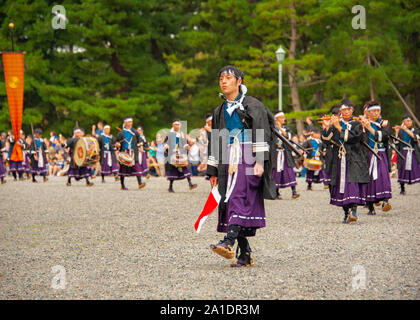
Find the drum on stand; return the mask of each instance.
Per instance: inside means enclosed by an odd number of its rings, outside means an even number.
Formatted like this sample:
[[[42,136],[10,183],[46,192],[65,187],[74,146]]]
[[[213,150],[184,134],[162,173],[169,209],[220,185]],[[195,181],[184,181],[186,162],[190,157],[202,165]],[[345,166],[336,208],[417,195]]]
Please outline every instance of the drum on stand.
[[[97,139],[90,137],[81,137],[76,143],[73,159],[75,164],[80,167],[91,166],[99,162],[100,158],[100,152],[99,145]]]

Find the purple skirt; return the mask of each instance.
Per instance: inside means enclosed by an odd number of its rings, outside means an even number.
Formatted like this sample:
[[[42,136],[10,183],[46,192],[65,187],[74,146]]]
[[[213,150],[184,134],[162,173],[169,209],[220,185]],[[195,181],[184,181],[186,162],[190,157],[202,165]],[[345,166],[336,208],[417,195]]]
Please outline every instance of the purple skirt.
[[[112,163],[110,167],[108,163],[109,154],[106,152],[105,151],[104,157],[103,164],[101,167],[101,175],[105,175],[118,174],[119,168],[116,162],[115,160],[115,163],[112,159],[112,155],[111,157],[111,161]]]
[[[226,209],[224,213],[219,213],[219,217],[217,231],[225,233],[228,231],[230,225],[239,225],[244,228],[241,232],[241,236],[254,236],[257,228],[262,228],[266,226],[266,220],[263,195],[262,190],[262,177],[255,176],[253,173],[254,162],[252,152],[252,144],[242,144],[242,163],[238,164],[236,183],[226,205]],[[228,148],[228,158],[230,151],[230,145]],[[228,175],[228,165],[226,171]]]
[[[68,171],[67,176],[70,178],[74,178],[77,180],[90,177],[92,175],[90,167],[78,167],[74,168],[70,168]]]
[[[402,164],[400,168],[398,170],[398,182],[401,183],[408,184],[412,184],[419,183],[420,181],[420,165],[417,161],[414,151],[412,153],[412,159],[411,170],[405,170],[407,158],[408,150],[403,150],[403,154],[405,158],[405,159],[402,160]]]
[[[330,176],[326,173],[325,169],[321,169],[319,174],[320,176],[321,181],[325,184],[323,185],[330,185],[331,181],[331,180]]]
[[[36,175],[42,175],[47,174],[46,163],[46,159],[44,159],[44,162],[42,167],[39,167],[38,162],[35,161],[34,165],[31,168],[31,174]]]
[[[189,170],[188,166],[182,167],[177,167],[170,165],[168,166],[168,170],[166,170],[166,174],[167,180],[172,181],[177,180],[181,180],[190,177],[191,175],[190,168]]]
[[[306,182],[309,183],[320,183],[324,182],[322,174],[320,173],[324,171],[323,169],[321,170],[319,170],[318,175],[315,175],[315,171],[311,170],[307,170],[306,173]]]
[[[293,167],[288,166],[286,156],[284,156],[283,161],[283,170],[279,172],[277,170],[277,160],[275,161],[275,165],[273,169],[273,173],[272,174],[277,188],[285,188],[295,186],[297,185],[296,179],[296,175],[293,169]],[[280,151],[278,148],[277,153],[277,158],[279,155]]]
[[[13,161],[9,160],[9,166],[10,172],[25,172],[26,170],[23,161]]]
[[[343,207],[342,206],[354,204],[361,205],[366,205],[366,196],[367,184],[363,184],[354,182],[347,182],[348,176],[347,171],[345,177],[344,189],[344,193],[340,193],[340,186],[341,168],[340,161],[338,167],[337,180],[337,184],[331,188],[331,195],[330,204]]]
[[[143,174],[143,170],[141,166],[138,162],[135,162],[135,165],[130,167],[120,164],[119,172],[119,176],[125,177],[134,176],[140,176]]]
[[[30,170],[30,156],[29,152],[25,152],[24,155],[24,162],[23,164],[26,172],[29,172]]]
[[[145,152],[141,154],[142,158],[142,165],[141,163],[142,171],[142,175],[145,175],[149,173],[149,169],[147,165],[147,156],[146,152]]]
[[[6,171],[1,157],[1,153],[0,156],[0,178],[4,178],[6,173]]]
[[[388,169],[388,159],[387,155],[385,151],[379,151],[378,153],[382,159],[381,161],[377,160],[377,179],[373,181],[373,173],[370,173],[370,181],[367,187],[366,201],[371,202],[377,202],[384,199],[388,199],[392,197],[390,176]],[[373,155],[370,151],[369,154],[369,164],[371,163]]]

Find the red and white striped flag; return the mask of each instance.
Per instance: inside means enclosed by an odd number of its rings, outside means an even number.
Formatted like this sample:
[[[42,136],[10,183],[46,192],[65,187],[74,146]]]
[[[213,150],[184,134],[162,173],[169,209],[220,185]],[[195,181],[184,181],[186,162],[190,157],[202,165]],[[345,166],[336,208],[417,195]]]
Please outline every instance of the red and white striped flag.
[[[195,230],[199,233],[203,224],[207,218],[217,207],[221,199],[221,196],[219,192],[217,187],[213,187],[209,196],[200,215],[195,224]]]

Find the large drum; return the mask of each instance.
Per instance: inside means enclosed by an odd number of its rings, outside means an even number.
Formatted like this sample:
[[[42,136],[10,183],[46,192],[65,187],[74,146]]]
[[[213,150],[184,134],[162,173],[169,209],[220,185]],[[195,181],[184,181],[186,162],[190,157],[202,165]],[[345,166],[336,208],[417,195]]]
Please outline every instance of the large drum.
[[[119,152],[118,154],[118,158],[117,158],[120,164],[130,167],[134,166],[135,162],[135,160],[133,156],[126,152]]]
[[[323,162],[320,160],[315,159],[311,159],[305,158],[304,162],[304,166],[307,170],[316,171],[320,170],[322,168]]]
[[[100,152],[99,145],[97,139],[90,137],[81,137],[76,143],[75,149],[73,157],[75,164],[80,167],[91,166],[99,162],[100,158]]]

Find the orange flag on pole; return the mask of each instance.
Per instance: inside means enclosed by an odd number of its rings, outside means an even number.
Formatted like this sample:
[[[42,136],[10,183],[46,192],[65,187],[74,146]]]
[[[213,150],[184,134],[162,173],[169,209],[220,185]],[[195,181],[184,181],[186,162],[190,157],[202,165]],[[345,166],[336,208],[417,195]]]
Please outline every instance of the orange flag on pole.
[[[18,142],[19,141],[21,126],[22,128],[23,106],[24,78],[24,53],[10,52],[12,53],[2,53],[6,88],[9,106],[9,110],[14,137],[16,142]],[[23,161],[22,147],[17,143],[15,145],[10,156],[10,160],[15,161]]]

